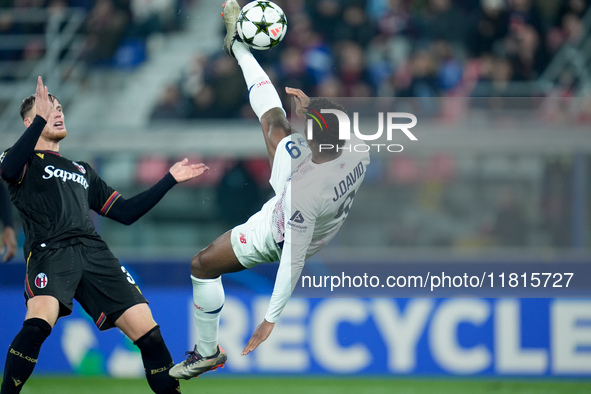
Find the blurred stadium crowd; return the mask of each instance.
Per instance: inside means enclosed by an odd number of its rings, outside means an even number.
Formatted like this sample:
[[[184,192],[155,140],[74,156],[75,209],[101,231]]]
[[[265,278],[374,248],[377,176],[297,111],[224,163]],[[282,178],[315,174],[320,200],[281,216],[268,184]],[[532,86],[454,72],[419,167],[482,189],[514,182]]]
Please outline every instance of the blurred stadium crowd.
[[[345,97],[550,97],[569,98],[589,95],[580,72],[569,67],[559,67],[550,84],[539,84],[549,66],[568,46],[577,47],[590,35],[583,22],[591,6],[588,0],[275,0],[287,14],[289,26],[285,41],[271,50],[255,53],[282,94],[284,85],[304,89],[310,96]],[[361,237],[367,246],[479,248],[490,246],[566,248],[591,245],[591,228],[583,207],[590,205],[591,187],[583,178],[591,171],[590,155],[554,154],[551,149],[522,155],[516,147],[512,153],[456,150],[392,156],[386,160],[372,159],[363,192],[356,199],[357,211],[364,211],[342,230],[336,242],[353,245]],[[150,41],[171,33],[183,33],[190,9],[209,0],[0,0],[0,83],[11,75],[5,72],[13,61],[41,58],[46,50],[44,40],[45,22],[26,23],[15,17],[44,6],[57,15],[67,7],[81,7],[87,11],[81,30],[84,39],[79,53],[89,70],[133,70],[133,66],[150,59]],[[147,254],[164,247],[177,249],[211,241],[211,237],[242,221],[262,203],[269,192],[267,157],[247,157],[243,162],[229,157],[206,157],[208,165],[216,170],[196,183],[178,189],[170,199],[164,201],[134,234],[108,221],[100,223],[107,242],[116,247],[142,248]],[[158,120],[255,119],[238,65],[221,51],[223,28],[220,17],[219,29],[211,34],[219,43],[219,50],[211,54],[196,53],[180,75],[172,75],[173,83],[164,86],[150,115],[157,130]],[[129,153],[126,168],[135,168],[135,176],[120,184],[121,192],[136,193],[168,169],[171,158],[161,155]],[[584,109],[575,122],[591,122],[591,101],[582,97],[577,103]],[[541,106],[544,113],[530,112],[528,117],[536,126],[549,120],[549,106]],[[121,161],[96,158],[110,175],[120,172]],[[27,37],[27,46],[9,46],[5,37],[20,37]],[[561,122],[559,130],[564,133],[573,122]],[[496,130],[487,117],[486,126]],[[133,56],[120,56],[123,49]]]
[[[43,34],[47,30],[48,19],[33,23],[26,17],[32,11],[46,7],[51,15],[60,15],[68,8],[76,8],[84,11],[86,15],[85,20],[80,32],[85,37],[81,56],[89,66],[104,66],[112,64],[115,54],[120,47],[134,43],[144,45],[147,38],[155,34],[175,31],[181,28],[181,13],[189,4],[183,0],[0,0],[0,37],[9,35],[13,37],[39,35],[34,39],[29,39],[24,47],[16,47],[0,50],[0,61],[36,60],[43,56],[46,44]],[[2,11],[11,9],[12,13]]]
[[[288,34],[282,44],[270,51],[256,53],[257,57],[278,87],[289,86],[301,88],[311,96],[344,97],[362,97],[533,96],[546,94],[536,83],[562,46],[578,44],[587,33],[582,20],[590,5],[587,0],[276,0],[288,16]],[[0,36],[13,37],[43,33],[46,22],[24,23],[14,16],[44,6],[54,15],[69,7],[81,8],[87,12],[81,31],[85,37],[80,56],[91,67],[126,66],[117,55],[123,49],[135,54],[125,62],[141,63],[147,56],[146,44],[151,37],[183,29],[185,11],[201,0],[0,0],[0,9],[12,9],[16,13],[0,13]],[[247,104],[246,93],[238,95],[234,92],[244,92],[242,77],[235,62],[220,51],[211,57],[196,52],[193,60],[176,82],[165,87],[152,114],[153,119],[237,118],[254,116]],[[11,61],[40,59],[45,51],[44,37],[40,35],[21,47],[0,47],[0,60],[7,68]],[[576,74],[567,68],[558,77],[554,92],[564,96],[575,95],[580,85]],[[0,78],[10,78],[10,74],[0,73]],[[219,25],[220,44],[224,33]]]
[[[300,88],[312,96],[339,97],[379,97],[516,96],[520,97],[545,94],[532,83],[539,79],[553,57],[564,44],[577,44],[584,36],[585,31],[582,19],[589,6],[588,0],[558,0],[554,1],[512,0],[284,0],[277,2],[288,15],[288,34],[282,44],[267,52],[258,51],[256,55],[278,87],[288,86]],[[152,118],[162,118],[253,117],[245,94],[236,96],[235,92],[244,92],[242,77],[235,62],[219,53],[209,57],[198,54],[177,82],[166,87],[152,114]],[[570,96],[576,93],[578,82],[571,70],[562,70],[557,88],[560,95]]]

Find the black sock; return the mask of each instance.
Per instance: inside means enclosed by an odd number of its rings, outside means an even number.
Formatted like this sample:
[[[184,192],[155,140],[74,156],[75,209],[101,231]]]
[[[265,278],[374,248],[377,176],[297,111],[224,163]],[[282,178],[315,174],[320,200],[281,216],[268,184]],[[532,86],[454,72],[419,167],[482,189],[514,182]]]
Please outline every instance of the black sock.
[[[161,335],[159,325],[155,327],[133,343],[140,349],[145,370],[147,380],[151,389],[157,394],[176,394],[181,392],[179,381],[169,376],[169,370],[174,364],[169,351]]]
[[[24,321],[22,328],[13,341],[9,348],[6,361],[3,380],[0,392],[2,394],[7,394],[20,393],[23,386],[34,370],[41,347],[46,338],[50,335],[52,328],[45,320],[37,318],[32,318]]]

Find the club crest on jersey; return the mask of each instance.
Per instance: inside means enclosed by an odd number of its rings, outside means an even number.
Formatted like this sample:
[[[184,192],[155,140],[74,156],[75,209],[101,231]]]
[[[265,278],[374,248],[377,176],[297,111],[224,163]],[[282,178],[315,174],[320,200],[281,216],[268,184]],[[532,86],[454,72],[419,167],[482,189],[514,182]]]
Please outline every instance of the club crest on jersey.
[[[46,287],[48,283],[48,279],[45,273],[40,273],[36,276],[35,281],[35,283],[36,287],[42,289]]]
[[[86,174],[86,170],[83,166],[76,162],[72,162],[76,167],[82,174]]]

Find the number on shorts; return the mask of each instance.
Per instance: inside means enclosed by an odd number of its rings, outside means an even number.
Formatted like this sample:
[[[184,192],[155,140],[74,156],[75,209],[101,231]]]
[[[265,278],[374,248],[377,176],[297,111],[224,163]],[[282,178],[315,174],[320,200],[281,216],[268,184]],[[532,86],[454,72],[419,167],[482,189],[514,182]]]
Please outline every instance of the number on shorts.
[[[131,275],[126,269],[124,266],[121,266],[121,270],[122,270],[124,274],[126,274],[128,282],[133,285],[137,284],[136,283]]]

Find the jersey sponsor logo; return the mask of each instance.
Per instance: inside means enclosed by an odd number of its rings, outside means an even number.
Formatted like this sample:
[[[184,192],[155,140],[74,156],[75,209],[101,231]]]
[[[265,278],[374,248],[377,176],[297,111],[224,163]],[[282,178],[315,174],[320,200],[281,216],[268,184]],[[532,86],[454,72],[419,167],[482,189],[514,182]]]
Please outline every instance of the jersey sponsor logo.
[[[86,170],[83,166],[76,162],[72,162],[76,167],[82,174],[86,174]]]
[[[48,279],[45,273],[40,273],[36,276],[35,281],[35,283],[36,287],[42,289],[46,287],[48,283]]]
[[[53,165],[49,165],[44,168],[46,174],[42,178],[47,180],[53,178],[53,177],[62,179],[63,182],[70,181],[77,183],[81,185],[86,189],[88,189],[89,185],[85,177],[79,174],[70,172],[62,169],[56,169]]]
[[[296,211],[289,220],[295,223],[304,223],[304,218],[302,214],[299,210],[296,210]]]
[[[303,224],[305,220],[301,211],[297,210],[296,210],[286,225],[286,228],[290,229],[293,232],[301,233],[305,233],[307,230],[307,225]]]
[[[242,244],[246,244],[247,243],[246,236],[244,233],[240,233],[239,238],[239,239]]]

